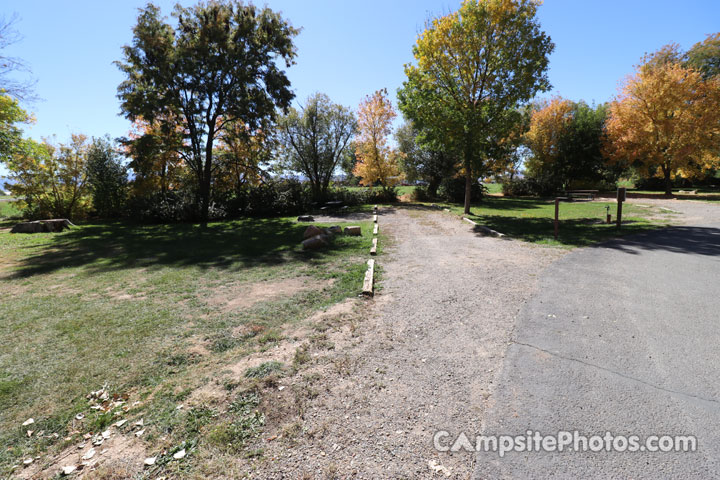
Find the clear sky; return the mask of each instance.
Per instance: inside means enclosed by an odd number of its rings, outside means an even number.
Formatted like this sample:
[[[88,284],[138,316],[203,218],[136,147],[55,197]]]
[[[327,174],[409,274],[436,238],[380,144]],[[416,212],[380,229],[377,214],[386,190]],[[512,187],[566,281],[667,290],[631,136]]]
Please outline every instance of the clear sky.
[[[126,135],[129,123],[120,116],[116,90],[123,77],[112,62],[121,58],[121,46],[130,42],[138,8],[146,4],[141,0],[2,0],[0,15],[19,14],[20,20],[15,27],[25,38],[9,49],[9,54],[24,59],[32,69],[37,82],[37,95],[42,99],[29,107],[37,116],[37,124],[26,129],[27,134],[35,138],[56,134],[58,141],[65,141],[73,131],[99,137],[107,133],[114,137]],[[297,64],[288,71],[298,101],[316,91],[325,92],[334,101],[354,108],[364,96],[380,88],[387,88],[393,95],[404,79],[403,65],[412,60],[411,49],[428,16],[457,9],[460,0],[266,0],[269,7],[280,12],[295,26],[303,29],[296,41],[298,51]],[[668,43],[675,42],[686,48],[720,30],[720,0],[545,0],[539,11],[541,25],[557,45],[550,62],[550,79],[555,93],[574,100],[602,102],[610,100],[616,92],[619,81],[631,72],[644,53],[654,51]],[[156,0],[168,16],[175,1]]]

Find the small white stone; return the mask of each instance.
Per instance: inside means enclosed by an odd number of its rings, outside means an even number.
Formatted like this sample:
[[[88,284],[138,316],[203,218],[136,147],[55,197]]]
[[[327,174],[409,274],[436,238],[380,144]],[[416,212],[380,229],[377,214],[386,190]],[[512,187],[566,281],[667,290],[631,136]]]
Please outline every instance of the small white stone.
[[[64,466],[62,470],[63,475],[69,475],[76,471],[77,469],[78,468],[74,465],[69,465],[71,466]]]
[[[173,456],[174,459],[178,460],[184,458],[186,455],[186,450],[184,449],[179,450],[181,451],[176,452]]]

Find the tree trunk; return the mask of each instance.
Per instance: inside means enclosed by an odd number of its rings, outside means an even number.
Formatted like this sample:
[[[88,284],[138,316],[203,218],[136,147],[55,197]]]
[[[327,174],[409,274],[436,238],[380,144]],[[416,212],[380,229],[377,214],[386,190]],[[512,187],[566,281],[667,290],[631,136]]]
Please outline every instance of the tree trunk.
[[[471,193],[472,183],[472,174],[470,166],[468,161],[466,161],[465,170],[466,176],[465,174],[466,180],[465,188],[464,211],[465,214],[470,214]]]
[[[665,194],[668,195],[672,195],[672,184],[671,173],[669,168],[663,170],[665,182]]]
[[[204,229],[207,227],[209,216],[209,206],[211,195],[211,190],[212,162],[213,158],[212,155],[214,131],[209,131],[208,138],[206,145],[204,170],[200,187],[201,205],[201,225]]]
[[[206,176],[202,180],[200,191],[201,209],[201,224],[203,228],[207,227],[209,215],[210,189],[210,178]]]
[[[432,198],[436,198],[437,197],[437,193],[439,186],[441,180],[440,180],[436,178],[431,178],[428,184],[428,196]]]

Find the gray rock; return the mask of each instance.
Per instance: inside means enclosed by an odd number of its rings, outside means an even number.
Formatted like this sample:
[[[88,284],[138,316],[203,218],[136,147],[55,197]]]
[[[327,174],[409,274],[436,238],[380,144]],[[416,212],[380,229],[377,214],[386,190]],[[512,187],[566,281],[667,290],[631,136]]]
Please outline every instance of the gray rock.
[[[75,227],[68,219],[50,219],[48,220],[41,220],[29,222],[24,222],[17,224],[12,228],[11,233],[42,233],[61,232],[66,228]]]
[[[323,248],[329,245],[329,237],[326,235],[316,235],[316,236],[306,239],[302,243],[304,250],[307,250]]]
[[[327,230],[329,233],[338,235],[341,234],[342,234],[342,227],[338,226],[332,226],[327,229]]]
[[[325,234],[325,232],[320,228],[316,226],[312,225],[308,227],[307,228],[303,235],[303,239],[305,240],[316,236]]]
[[[298,222],[314,222],[314,217],[309,215],[302,215],[304,216],[299,216],[297,219]]]

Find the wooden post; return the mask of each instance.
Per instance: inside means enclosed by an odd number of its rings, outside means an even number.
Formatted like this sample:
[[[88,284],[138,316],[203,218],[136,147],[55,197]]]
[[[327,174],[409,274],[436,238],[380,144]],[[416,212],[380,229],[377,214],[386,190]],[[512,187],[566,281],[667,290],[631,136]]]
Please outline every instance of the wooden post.
[[[554,239],[556,240],[558,239],[559,227],[559,206],[560,198],[556,198],[555,201],[555,208],[554,229]]]
[[[375,261],[374,259],[370,259],[367,263],[368,267],[365,276],[363,286],[363,291],[362,293],[369,296],[373,296],[374,267]]]
[[[622,207],[623,203],[626,199],[626,188],[620,187],[622,188],[618,188],[617,195],[617,212],[616,225],[618,229],[621,228],[622,216]]]

